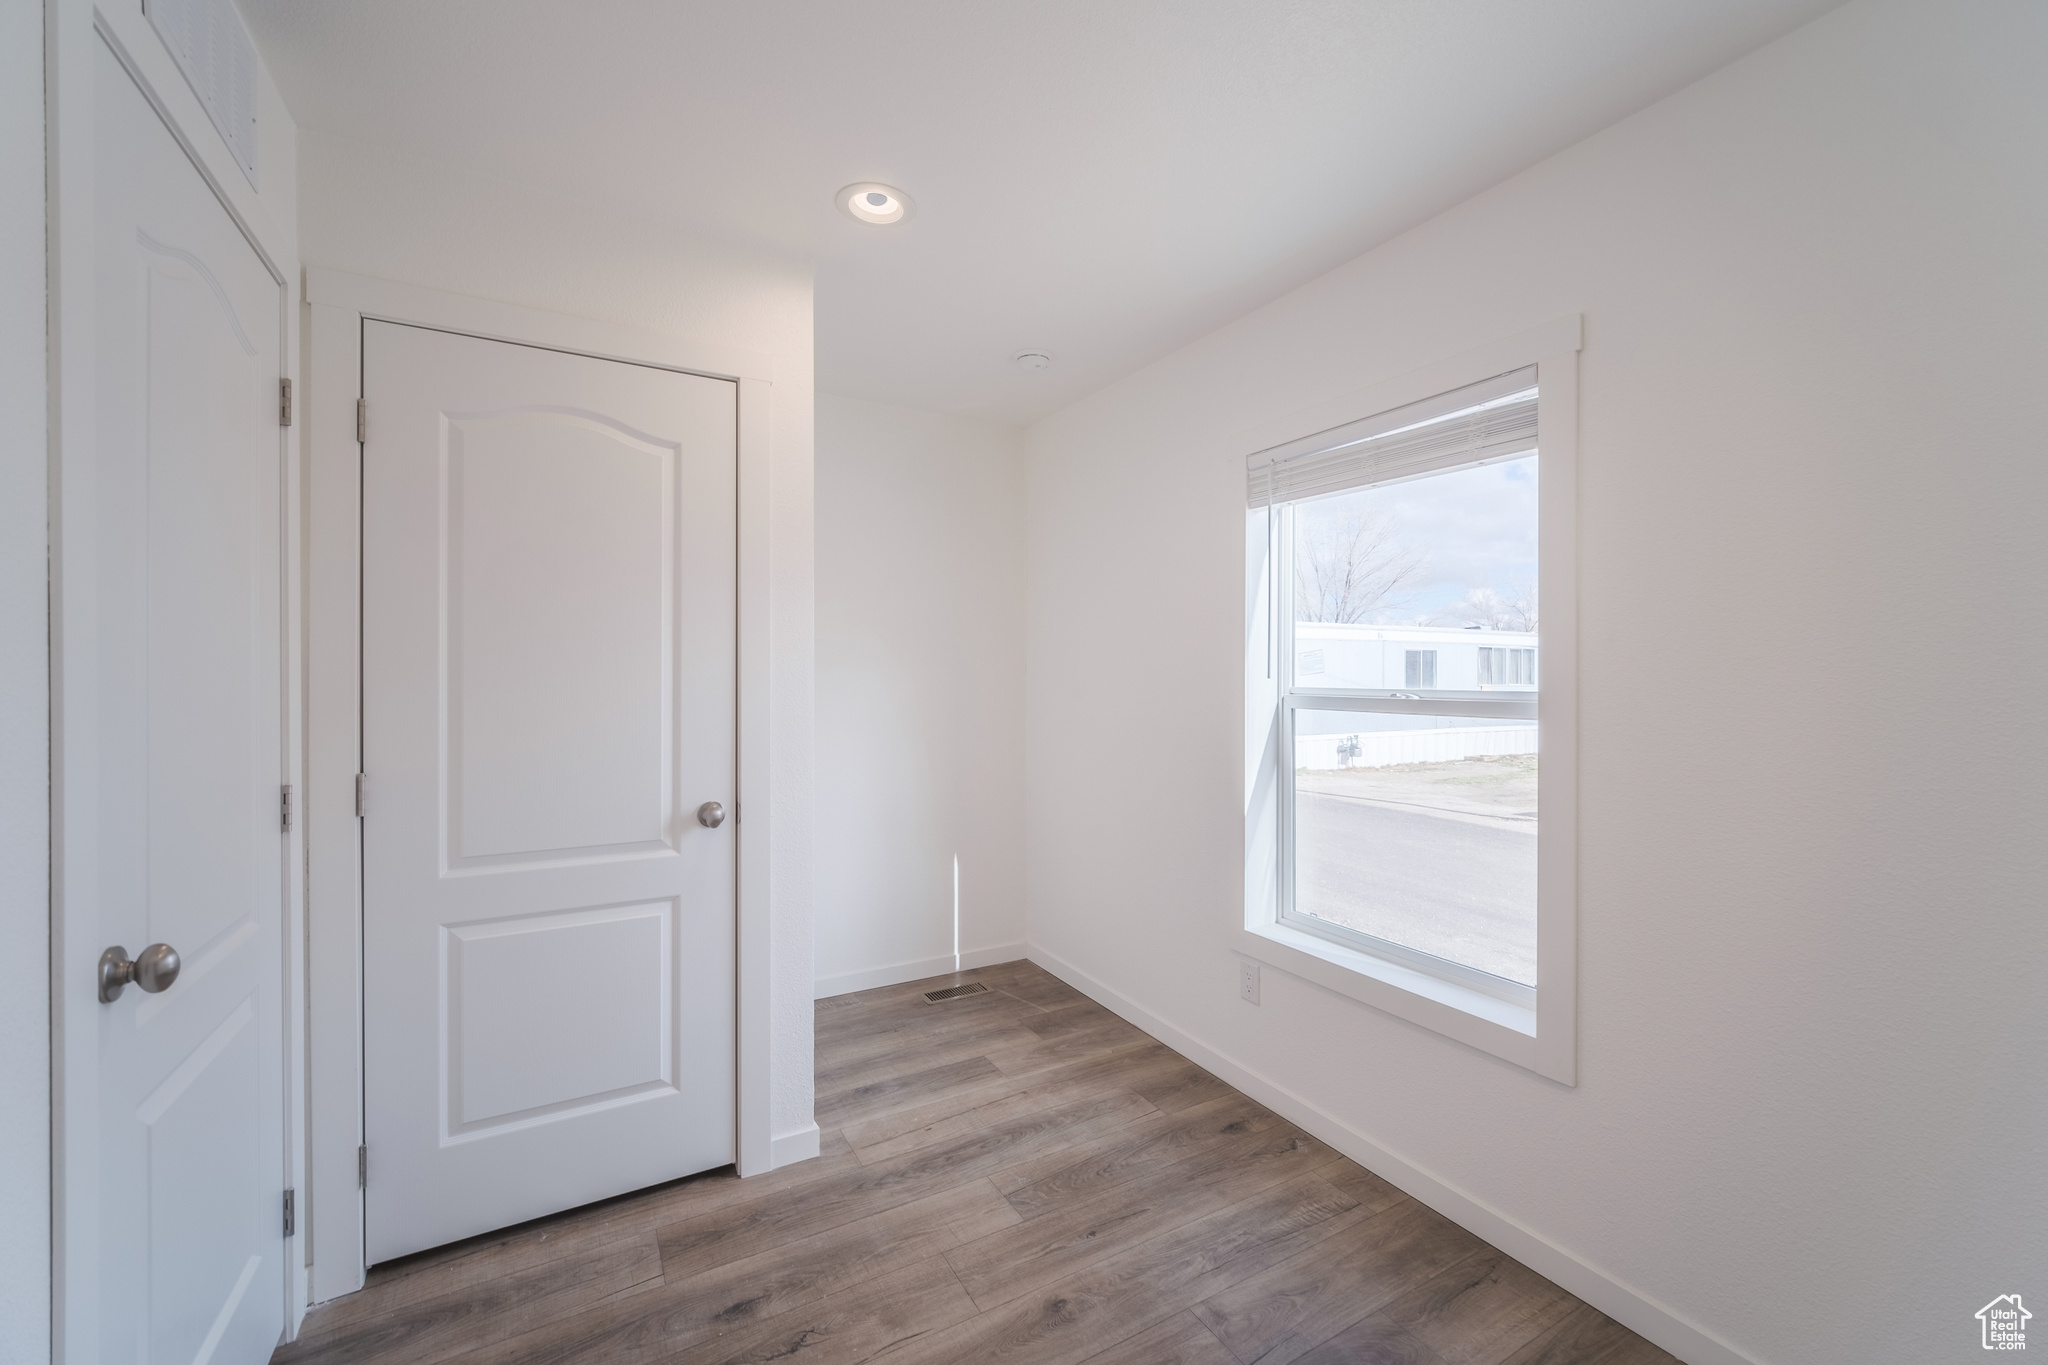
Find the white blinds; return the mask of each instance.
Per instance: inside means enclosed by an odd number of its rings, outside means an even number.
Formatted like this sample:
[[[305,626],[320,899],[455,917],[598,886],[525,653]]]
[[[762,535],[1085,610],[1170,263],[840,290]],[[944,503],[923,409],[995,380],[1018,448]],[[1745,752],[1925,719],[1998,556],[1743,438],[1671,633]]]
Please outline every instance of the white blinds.
[[[1254,454],[1248,461],[1248,504],[1253,507],[1300,500],[1469,464],[1489,462],[1527,453],[1536,449],[1537,421],[1536,369],[1532,366]]]

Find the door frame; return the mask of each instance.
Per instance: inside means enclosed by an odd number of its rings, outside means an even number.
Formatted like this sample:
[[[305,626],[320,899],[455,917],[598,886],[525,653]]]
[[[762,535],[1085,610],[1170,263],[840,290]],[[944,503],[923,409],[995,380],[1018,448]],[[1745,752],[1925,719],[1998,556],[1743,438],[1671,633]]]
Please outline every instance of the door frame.
[[[136,85],[277,284],[279,369],[288,378],[298,370],[299,320],[289,285],[298,272],[290,135],[263,141],[275,192],[265,196],[246,177],[138,4],[101,8],[90,0],[51,0],[44,6],[49,356],[50,942],[51,1360],[98,1361],[101,1323],[98,1050],[101,1006],[92,983],[101,948],[94,868],[99,845],[95,782],[93,516],[90,473],[96,455],[94,58],[103,42]],[[284,1180],[288,1189],[306,1189],[305,1052],[304,820],[296,819],[284,838],[282,994]],[[303,793],[301,482],[297,423],[279,429],[283,782]],[[284,1336],[294,1337],[308,1302],[304,1223],[285,1244]],[[258,79],[265,118],[278,114],[266,74]]]
[[[811,1153],[780,1152],[771,1131],[770,822],[769,818],[771,359],[739,348],[705,345],[638,329],[311,267],[304,288],[306,469],[306,800],[310,1010],[308,1018],[311,1302],[321,1302],[359,1289],[365,1280],[364,1193],[358,1181],[357,1149],[364,1140],[361,824],[355,814],[355,779],[361,755],[361,453],[355,417],[362,392],[363,321],[381,320],[733,381],[738,387],[737,809],[761,812],[752,824],[737,825],[737,1166],[744,1177]]]

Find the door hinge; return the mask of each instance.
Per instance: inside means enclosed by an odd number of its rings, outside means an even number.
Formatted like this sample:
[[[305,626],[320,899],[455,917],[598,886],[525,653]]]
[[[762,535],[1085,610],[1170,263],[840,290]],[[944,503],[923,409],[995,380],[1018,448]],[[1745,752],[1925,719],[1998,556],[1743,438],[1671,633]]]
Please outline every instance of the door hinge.
[[[293,423],[292,379],[288,378],[280,378],[279,426],[290,427]]]
[[[367,424],[366,409],[366,400],[360,397],[356,406],[356,413],[357,421],[356,425],[357,433],[356,438],[359,443],[366,442],[366,428]]]
[[[281,828],[284,833],[292,831],[293,819],[292,800],[293,790],[291,785],[287,784],[281,788],[281,802],[280,806]]]
[[[363,1145],[358,1147],[358,1183],[359,1189],[367,1189],[367,1146]]]
[[[283,1193],[282,1207],[283,1219],[283,1236],[289,1238],[295,1235],[295,1189],[286,1189]]]
[[[355,813],[358,818],[365,816],[366,798],[366,774],[359,772],[355,778]]]

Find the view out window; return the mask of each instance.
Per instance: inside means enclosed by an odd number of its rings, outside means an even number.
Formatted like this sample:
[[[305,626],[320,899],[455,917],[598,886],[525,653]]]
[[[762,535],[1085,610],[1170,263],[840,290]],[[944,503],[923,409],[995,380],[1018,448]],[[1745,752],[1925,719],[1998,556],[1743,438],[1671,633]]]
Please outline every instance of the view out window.
[[[1538,688],[1538,455],[1535,449],[1535,375],[1530,369],[1421,408],[1420,418],[1362,438],[1253,468],[1254,499],[1263,494],[1277,574],[1272,576],[1276,712],[1268,723],[1292,772],[1277,773],[1277,915],[1284,924],[1517,1003],[1533,1005],[1537,978]]]

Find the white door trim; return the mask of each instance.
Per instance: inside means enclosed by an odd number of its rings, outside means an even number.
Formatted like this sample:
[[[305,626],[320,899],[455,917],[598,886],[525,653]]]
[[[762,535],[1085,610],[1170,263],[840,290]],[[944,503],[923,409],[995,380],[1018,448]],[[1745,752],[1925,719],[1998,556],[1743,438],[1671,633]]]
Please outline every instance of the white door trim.
[[[759,814],[738,826],[738,1169],[747,1176],[777,1165],[771,1129],[769,718],[770,689],[770,361],[750,351],[694,343],[637,329],[319,269],[305,271],[307,358],[301,420],[306,423],[307,721],[306,825],[311,842],[307,870],[310,944],[309,1067],[311,1300],[318,1303],[361,1288],[364,1271],[364,1204],[358,1184],[357,1148],[362,1141],[361,845],[353,785],[361,751],[360,638],[360,449],[356,440],[356,405],[361,396],[362,320],[374,318],[734,380],[739,386],[738,487],[738,807]]]
[[[94,454],[96,404],[94,340],[94,46],[103,42],[115,54],[279,285],[279,339],[284,374],[298,372],[298,315],[288,285],[298,270],[296,238],[251,187],[138,4],[101,8],[90,0],[53,0],[45,7],[50,345],[50,765],[51,1179],[52,1361],[85,1363],[100,1359],[97,1043],[100,1005],[90,982],[99,951],[93,863],[96,853],[91,647],[95,622],[91,562],[93,506],[73,491]],[[304,1016],[304,882],[287,875],[284,910],[284,1167],[288,1186],[306,1189],[301,1021]],[[303,655],[299,461],[287,457],[283,470],[284,781],[303,790],[299,661]],[[308,1299],[302,1240],[287,1250],[286,1336],[295,1335]],[[285,848],[288,869],[300,866],[305,846],[304,822],[297,822]],[[280,450],[290,453],[297,426],[279,429]]]
[[[726,379],[774,380],[772,360],[767,355],[742,348],[702,343],[632,326],[588,319],[316,267],[305,268],[305,303],[333,307],[368,317],[432,327],[478,337],[538,346]]]

